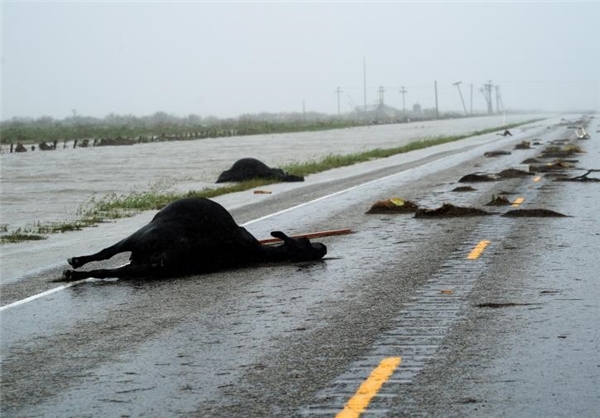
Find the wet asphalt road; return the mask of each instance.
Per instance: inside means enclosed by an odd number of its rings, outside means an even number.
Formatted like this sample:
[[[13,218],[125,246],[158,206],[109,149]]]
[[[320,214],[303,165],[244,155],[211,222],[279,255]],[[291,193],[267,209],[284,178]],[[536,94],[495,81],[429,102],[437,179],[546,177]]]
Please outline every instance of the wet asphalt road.
[[[573,138],[573,129],[553,124],[542,132],[520,134],[478,147],[474,144],[416,158],[400,156],[396,165],[321,184],[281,191],[265,201],[231,210],[236,220],[261,239],[277,228],[291,233],[351,227],[355,234],[319,239],[329,246],[328,259],[317,263],[263,266],[183,279],[150,282],[90,281],[2,311],[1,332],[2,365],[1,416],[28,417],[166,417],[238,417],[335,416],[382,359],[401,356],[401,363],[371,402],[364,416],[570,416],[595,417],[600,407],[599,291],[600,183],[557,182],[549,174],[473,184],[475,192],[453,192],[461,176],[475,172],[495,173],[535,156],[552,140]],[[374,201],[397,196],[433,209],[445,202],[488,209],[492,216],[449,219],[416,219],[409,215],[364,215]],[[61,267],[2,287],[2,306],[56,286],[47,280],[60,274]],[[514,219],[499,216],[512,208],[483,206],[497,193],[504,191],[511,201],[523,196],[522,208],[549,208],[571,217]],[[592,139],[574,141],[588,152],[577,156],[579,168],[600,168],[600,134],[596,133],[597,117],[588,128]],[[467,256],[482,239],[490,242],[479,258],[468,261]],[[541,141],[530,150],[511,150],[520,140]],[[508,149],[513,154],[486,159],[484,151]],[[569,176],[583,173],[571,168]]]

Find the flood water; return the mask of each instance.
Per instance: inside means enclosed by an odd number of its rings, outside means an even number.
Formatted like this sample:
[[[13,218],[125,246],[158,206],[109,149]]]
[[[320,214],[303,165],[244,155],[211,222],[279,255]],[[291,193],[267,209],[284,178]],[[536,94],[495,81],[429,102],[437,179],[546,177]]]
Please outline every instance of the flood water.
[[[133,145],[75,149],[67,142],[67,148],[59,148],[55,151],[31,151],[24,153],[4,153],[0,156],[1,170],[0,186],[1,200],[0,222],[4,230],[13,231],[18,228],[29,228],[38,222],[43,224],[77,219],[77,209],[93,197],[100,199],[113,193],[119,195],[148,191],[153,188],[177,191],[200,190],[206,187],[218,187],[214,183],[220,173],[229,168],[238,158],[255,157],[271,166],[316,160],[329,154],[346,154],[378,148],[398,147],[420,139],[468,133],[548,116],[527,114],[371,126],[327,131],[217,138]]]

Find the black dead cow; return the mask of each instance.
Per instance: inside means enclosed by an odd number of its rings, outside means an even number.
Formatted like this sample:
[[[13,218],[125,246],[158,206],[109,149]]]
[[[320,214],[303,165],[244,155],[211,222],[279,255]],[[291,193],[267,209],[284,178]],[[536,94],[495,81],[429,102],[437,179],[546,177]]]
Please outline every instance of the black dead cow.
[[[279,231],[271,232],[272,236],[284,241],[279,245],[263,245],[243,227],[238,226],[229,212],[219,204],[211,200],[203,198],[186,198],[171,203],[156,214],[152,221],[130,236],[112,246],[92,255],[69,258],[68,263],[75,269],[93,261],[106,260],[121,252],[131,252],[130,263],[122,267],[87,271],[67,270],[59,281],[72,281],[90,277],[101,278],[115,277],[122,278],[163,278],[206,273],[219,270],[267,262],[303,261],[320,260],[327,252],[326,246],[320,243],[312,243],[306,238],[293,239]]]
[[[244,158],[235,162],[231,168],[222,172],[215,183],[230,182],[237,182],[257,179],[278,180],[284,182],[299,182],[304,181],[303,177],[290,174],[278,168],[271,168],[262,162],[254,158]]]

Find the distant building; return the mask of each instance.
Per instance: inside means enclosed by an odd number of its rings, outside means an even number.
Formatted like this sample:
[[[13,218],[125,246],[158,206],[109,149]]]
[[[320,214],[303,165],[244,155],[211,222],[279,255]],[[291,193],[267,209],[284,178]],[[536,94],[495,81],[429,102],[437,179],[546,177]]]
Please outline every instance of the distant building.
[[[418,102],[413,105],[413,112],[416,113],[420,113],[422,110],[421,106]]]

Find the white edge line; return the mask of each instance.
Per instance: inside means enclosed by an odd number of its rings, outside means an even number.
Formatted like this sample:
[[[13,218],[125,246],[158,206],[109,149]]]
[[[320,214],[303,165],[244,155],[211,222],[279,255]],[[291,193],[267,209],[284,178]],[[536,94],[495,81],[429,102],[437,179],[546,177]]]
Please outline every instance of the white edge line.
[[[59,291],[79,284],[91,280],[88,278],[76,281],[75,281],[46,291],[26,298],[21,300],[16,301],[7,305],[0,307],[0,312],[7,309],[21,305],[34,300],[54,293]]]

